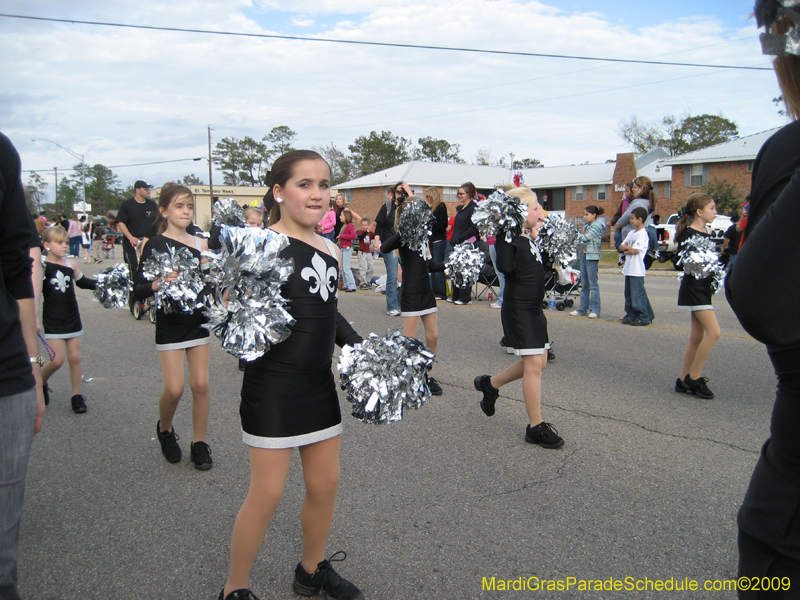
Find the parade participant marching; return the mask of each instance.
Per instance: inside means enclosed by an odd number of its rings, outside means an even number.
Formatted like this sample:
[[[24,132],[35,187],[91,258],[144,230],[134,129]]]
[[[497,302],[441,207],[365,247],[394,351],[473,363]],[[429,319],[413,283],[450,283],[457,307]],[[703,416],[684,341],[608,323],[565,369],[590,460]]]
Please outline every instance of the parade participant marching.
[[[58,225],[42,231],[42,238],[47,254],[44,272],[42,321],[45,334],[56,356],[42,368],[45,402],[49,404],[48,380],[63,364],[65,355],[69,363],[72,388],[71,404],[74,413],[85,413],[87,409],[85,396],[81,395],[82,372],[81,349],[81,338],[83,331],[74,285],[86,289],[95,289],[96,280],[84,277],[76,261],[72,262],[66,257],[69,249],[70,238],[66,230]]]
[[[182,453],[173,424],[173,419],[184,391],[184,353],[188,364],[192,403],[193,435],[189,451],[195,469],[208,471],[212,466],[211,450],[205,440],[209,415],[209,383],[210,341],[208,329],[201,327],[207,320],[198,307],[189,312],[171,311],[159,303],[156,310],[155,337],[164,379],[164,391],[159,400],[159,420],[157,424],[157,436],[164,456],[169,463],[181,461]],[[161,220],[157,235],[148,240],[144,248],[134,292],[137,299],[142,300],[154,295],[156,291],[178,278],[178,270],[171,272],[162,279],[147,281],[143,274],[146,261],[155,254],[185,248],[198,260],[198,265],[207,265],[207,260],[201,257],[201,252],[207,250],[207,241],[188,233],[186,229],[192,222],[194,211],[194,197],[188,188],[173,184],[166,184],[162,187],[157,209]]]
[[[564,445],[564,441],[552,425],[541,418],[541,374],[547,363],[547,351],[549,347],[546,322],[541,306],[544,295],[544,271],[539,252],[533,243],[543,222],[542,210],[534,193],[528,189],[517,188],[507,191],[509,195],[529,204],[525,225],[531,233],[517,236],[510,244],[503,235],[498,235],[496,242],[498,268],[506,275],[506,287],[501,313],[502,324],[507,351],[520,357],[518,361],[495,376],[483,375],[475,378],[473,386],[484,395],[479,405],[486,415],[491,417],[495,412],[495,405],[501,386],[522,378],[523,395],[530,424],[526,426],[525,441],[549,449],[558,449]]]
[[[714,345],[721,336],[720,328],[716,319],[712,303],[712,276],[700,280],[688,273],[683,274],[678,296],[678,305],[680,309],[691,311],[691,329],[689,341],[685,350],[680,376],[675,382],[675,392],[694,394],[703,399],[711,399],[715,397],[707,385],[707,378],[702,376],[702,368]],[[676,226],[676,239],[680,252],[689,238],[697,236],[711,238],[705,227],[716,217],[716,207],[713,199],[706,194],[697,192],[687,198],[685,209]]]
[[[281,289],[295,323],[288,338],[272,347],[262,357],[247,363],[242,387],[240,411],[244,442],[248,447],[250,463],[250,486],[233,528],[228,579],[219,596],[220,600],[251,600],[257,597],[248,589],[251,571],[283,492],[294,447],[299,449],[306,489],[301,515],[303,538],[302,558],[295,570],[293,590],[304,597],[322,592],[333,600],[362,600],[363,595],[357,587],[337,574],[331,565],[337,553],[326,561],[325,549],[334,513],[340,470],[339,465],[342,425],[338,397],[331,367],[334,344],[351,345],[362,341],[337,310],[337,289],[340,255],[335,245],[315,233],[314,229],[328,208],[330,192],[330,167],[317,152],[302,150],[287,153],[276,160],[271,171],[275,201],[270,213],[270,229],[289,237],[289,245],[280,252],[280,258],[293,258],[295,269]]]
[[[430,277],[431,272],[443,272],[444,264],[433,262],[428,244],[425,244],[426,257],[423,258],[418,250],[401,241],[401,237],[405,232],[404,213],[414,201],[421,201],[416,197],[412,196],[403,201],[397,212],[399,223],[399,231],[394,234],[382,243],[382,248],[386,251],[398,250],[403,269],[403,284],[400,296],[400,307],[405,336],[415,338],[419,319],[424,327],[426,347],[436,355],[438,341],[437,308]],[[437,396],[442,394],[442,388],[434,378],[428,377],[428,384],[432,394]]]

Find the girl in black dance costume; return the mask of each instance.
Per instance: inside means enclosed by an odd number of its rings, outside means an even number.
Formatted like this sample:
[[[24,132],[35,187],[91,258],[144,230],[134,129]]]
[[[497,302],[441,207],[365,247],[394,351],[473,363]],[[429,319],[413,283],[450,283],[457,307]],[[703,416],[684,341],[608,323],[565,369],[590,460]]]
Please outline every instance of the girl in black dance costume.
[[[678,302],[679,309],[691,311],[691,327],[690,338],[685,350],[681,373],[675,384],[675,392],[693,394],[700,398],[711,399],[715,396],[707,386],[707,378],[702,376],[702,368],[714,345],[721,336],[720,328],[716,319],[712,303],[712,276],[699,280],[685,272],[679,289]],[[680,251],[690,238],[697,236],[711,238],[705,227],[711,223],[716,215],[716,209],[714,201],[709,195],[698,192],[690,195],[687,199],[684,213],[679,220],[676,227],[676,239]]]
[[[438,340],[437,309],[431,283],[430,273],[444,271],[444,263],[434,263],[431,257],[429,247],[427,258],[423,258],[418,251],[401,243],[401,234],[399,230],[382,243],[382,249],[387,252],[398,249],[403,267],[403,284],[401,291],[400,307],[405,337],[416,337],[418,321],[422,321],[427,347],[436,355]],[[402,228],[401,215],[410,203],[419,199],[413,196],[406,199],[397,210],[398,222]],[[428,382],[432,395],[442,395],[442,388],[434,378],[429,377]]]
[[[509,244],[503,235],[498,235],[496,243],[498,268],[506,275],[506,285],[501,313],[502,324],[507,351],[521,359],[495,376],[483,375],[475,378],[474,387],[484,393],[480,405],[486,416],[493,416],[500,386],[522,378],[523,395],[530,423],[526,428],[525,441],[550,449],[559,449],[565,444],[553,426],[541,418],[541,373],[547,363],[547,352],[549,345],[547,334],[547,324],[541,306],[544,295],[544,270],[539,252],[533,243],[544,220],[543,212],[534,193],[527,188],[516,188],[506,192],[528,204],[528,212],[525,225],[530,232],[519,236]]]
[[[209,386],[210,340],[208,330],[201,326],[207,321],[199,308],[190,313],[164,313],[164,307],[158,306],[156,313],[155,337],[164,379],[164,390],[159,400],[159,420],[157,424],[157,435],[164,456],[169,463],[178,463],[183,455],[173,425],[173,419],[184,390],[184,353],[188,364],[192,398],[193,436],[189,451],[195,469],[206,470],[212,468],[211,450],[205,440],[209,415]],[[175,280],[179,276],[176,269],[162,280],[148,281],[143,276],[143,263],[155,252],[166,252],[170,248],[187,248],[198,259],[202,268],[208,268],[208,260],[201,257],[201,252],[208,249],[206,241],[188,233],[186,229],[192,222],[194,214],[194,199],[190,189],[169,182],[162,187],[158,205],[161,221],[158,235],[148,240],[142,253],[134,294],[140,300],[150,297],[163,285]]]
[[[324,558],[327,539],[333,518],[340,470],[339,461],[342,426],[338,397],[331,367],[334,344],[351,345],[362,340],[337,310],[337,292],[341,255],[334,244],[313,231],[328,208],[330,193],[330,167],[317,152],[302,150],[285,154],[273,163],[271,175],[275,202],[270,215],[270,229],[289,237],[289,244],[279,255],[294,260],[294,271],[280,290],[296,322],[287,340],[273,346],[263,357],[247,363],[242,387],[240,412],[244,442],[248,447],[251,471],[249,491],[236,519],[232,535],[228,579],[219,596],[219,600],[250,600],[256,597],[248,588],[251,570],[283,492],[293,450],[299,448],[306,490],[301,515],[303,538],[302,558],[295,570],[293,591],[306,597],[324,591],[330,599],[351,600],[364,599],[358,588],[338,575]]]

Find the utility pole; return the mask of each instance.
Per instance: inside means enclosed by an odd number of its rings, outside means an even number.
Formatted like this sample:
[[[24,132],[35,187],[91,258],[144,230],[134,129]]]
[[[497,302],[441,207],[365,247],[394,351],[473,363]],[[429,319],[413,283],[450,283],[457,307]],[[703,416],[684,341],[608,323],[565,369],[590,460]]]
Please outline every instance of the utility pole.
[[[212,172],[212,160],[211,137],[211,133],[212,129],[209,124],[208,129],[208,152],[209,174],[210,205],[208,206],[213,207],[214,201],[213,185]]]

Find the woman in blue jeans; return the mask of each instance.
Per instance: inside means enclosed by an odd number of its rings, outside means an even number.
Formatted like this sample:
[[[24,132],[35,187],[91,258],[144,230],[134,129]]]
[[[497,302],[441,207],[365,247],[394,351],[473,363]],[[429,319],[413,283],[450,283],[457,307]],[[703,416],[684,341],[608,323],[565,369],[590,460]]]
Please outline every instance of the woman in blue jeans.
[[[588,205],[584,211],[585,226],[581,237],[586,245],[586,250],[580,261],[581,282],[582,286],[579,306],[577,310],[571,312],[571,316],[587,316],[592,319],[600,317],[601,303],[598,281],[598,267],[600,256],[600,249],[602,238],[607,225],[602,221],[598,220],[599,216],[603,214],[604,210],[593,205]]]

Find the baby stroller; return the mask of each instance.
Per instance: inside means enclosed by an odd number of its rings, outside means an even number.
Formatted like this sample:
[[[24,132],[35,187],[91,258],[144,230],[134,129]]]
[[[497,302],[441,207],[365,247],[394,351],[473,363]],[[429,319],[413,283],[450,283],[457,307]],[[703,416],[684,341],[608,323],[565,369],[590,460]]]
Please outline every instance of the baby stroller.
[[[574,306],[574,299],[570,296],[579,296],[581,287],[580,271],[575,269],[570,266],[564,267],[558,264],[554,264],[543,255],[543,261],[545,273],[545,298],[542,303],[542,308],[547,309],[551,300],[555,301],[555,308],[562,312],[565,308]]]

